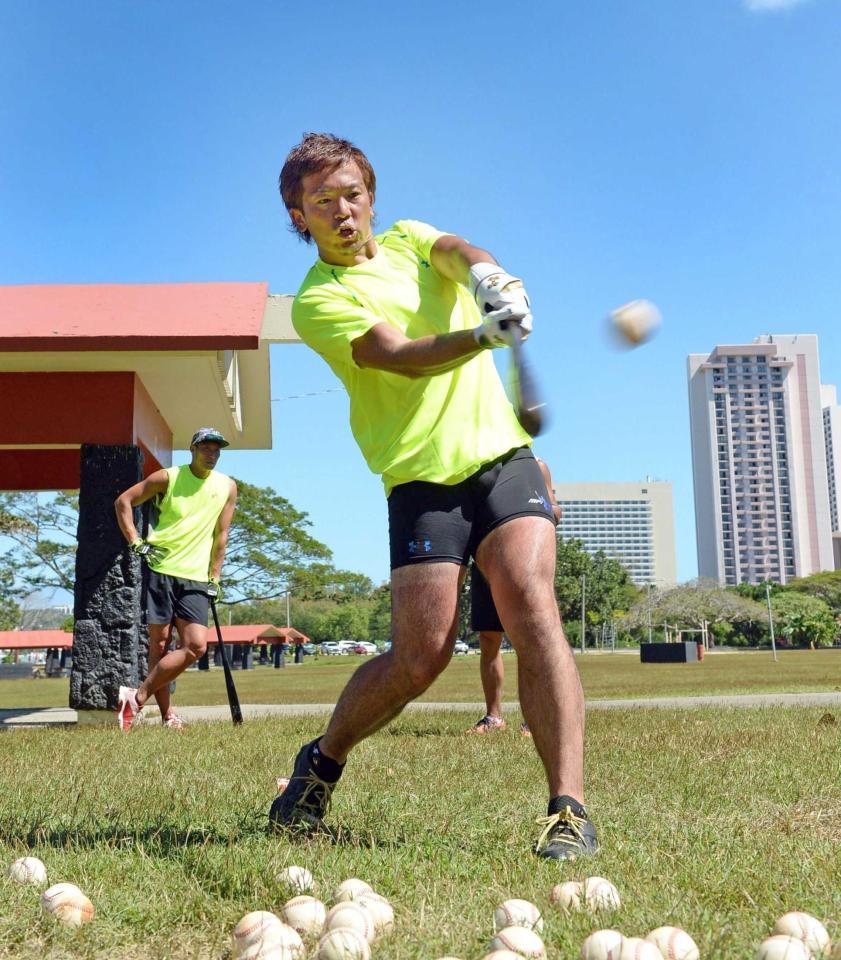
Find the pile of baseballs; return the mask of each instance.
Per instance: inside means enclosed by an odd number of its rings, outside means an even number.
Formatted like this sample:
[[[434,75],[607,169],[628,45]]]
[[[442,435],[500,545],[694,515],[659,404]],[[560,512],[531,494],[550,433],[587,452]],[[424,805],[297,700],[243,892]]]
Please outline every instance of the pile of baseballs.
[[[583,911],[597,913],[617,910],[622,906],[618,889],[609,880],[594,875],[582,881],[570,881],[555,885],[550,892],[550,903],[566,913]]]
[[[79,927],[93,919],[95,915],[95,909],[91,901],[76,884],[61,881],[49,887],[40,896],[41,905],[45,913],[64,925],[72,927]],[[35,857],[28,856],[15,860],[9,867],[8,874],[11,879],[19,883],[43,887],[47,884],[47,871],[43,862]]]
[[[387,898],[379,894],[366,882],[356,878],[350,878],[340,883],[332,893],[329,906],[312,894],[315,885],[311,872],[303,867],[290,865],[279,874],[280,881],[297,893],[283,904],[278,915],[265,911],[255,911],[244,916],[236,925],[232,934],[234,960],[298,960],[306,954],[305,941],[318,938],[315,953],[318,960],[370,960],[372,943],[394,930],[394,910]]]
[[[841,942],[837,943],[833,951],[829,935],[823,923],[809,913],[794,911],[785,914],[778,919],[772,928],[771,935],[761,943],[756,954],[756,960],[820,960],[831,956],[832,960],[841,960]]]
[[[680,928],[672,926],[662,926],[653,930],[644,937],[627,937],[617,930],[609,929],[598,930],[587,937],[582,944],[580,954],[582,960],[699,960],[699,949],[690,935]]]

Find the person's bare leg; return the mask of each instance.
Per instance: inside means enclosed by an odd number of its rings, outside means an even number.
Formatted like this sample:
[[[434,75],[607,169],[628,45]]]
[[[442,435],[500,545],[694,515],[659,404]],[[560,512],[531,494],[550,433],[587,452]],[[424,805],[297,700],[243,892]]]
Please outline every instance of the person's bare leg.
[[[207,627],[202,624],[188,622],[177,617],[175,624],[180,640],[179,647],[166,653],[160,658],[136,692],[138,705],[142,706],[151,696],[166,687],[186,669],[204,654],[207,646]],[[160,697],[156,697],[160,705]]]
[[[504,678],[504,666],[501,651],[502,633],[494,631],[481,631],[480,636],[480,675],[485,699],[487,715],[501,719],[502,715],[501,697]]]
[[[466,569],[453,563],[433,562],[400,567],[392,572],[392,649],[359,667],[341,693],[326,731],[319,743],[320,752],[342,765],[353,747],[396,717],[406,705],[427,689],[448,664],[452,656],[458,624],[457,605],[458,591]]]
[[[584,804],[583,774],[584,710],[583,692],[574,659],[563,632],[554,591],[556,542],[554,526],[541,517],[514,518],[491,531],[479,546],[476,559],[481,571],[490,584],[495,604],[506,632],[518,655],[519,693],[521,706],[546,772],[551,797],[567,795]]]
[[[167,652],[171,641],[173,624],[149,624],[149,640],[147,677],[151,674],[159,661]],[[164,720],[170,708],[170,696],[169,685],[166,686],[155,692],[155,698],[158,704],[162,718]]]

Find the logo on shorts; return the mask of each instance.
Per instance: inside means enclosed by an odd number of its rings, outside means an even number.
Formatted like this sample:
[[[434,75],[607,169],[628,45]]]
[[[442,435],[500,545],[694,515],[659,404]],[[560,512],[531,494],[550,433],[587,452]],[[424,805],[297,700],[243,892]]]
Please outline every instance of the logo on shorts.
[[[408,553],[413,556],[422,553],[430,553],[432,548],[431,540],[427,539],[423,540],[413,540],[408,542]]]
[[[533,491],[535,492],[535,497],[529,499],[529,504],[540,504],[546,512],[551,512],[551,507],[547,500],[537,491]]]

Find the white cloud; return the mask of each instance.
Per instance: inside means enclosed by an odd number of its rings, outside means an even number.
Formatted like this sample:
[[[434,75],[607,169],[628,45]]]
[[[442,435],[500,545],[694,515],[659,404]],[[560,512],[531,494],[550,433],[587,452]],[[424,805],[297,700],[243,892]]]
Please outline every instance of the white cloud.
[[[744,4],[749,10],[759,12],[776,11],[794,8],[808,2],[808,0],[743,0]]]

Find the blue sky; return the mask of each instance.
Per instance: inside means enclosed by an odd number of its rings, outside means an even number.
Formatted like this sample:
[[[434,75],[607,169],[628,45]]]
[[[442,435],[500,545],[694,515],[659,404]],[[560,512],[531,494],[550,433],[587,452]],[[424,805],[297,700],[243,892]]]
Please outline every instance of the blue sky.
[[[841,382],[841,137],[839,127],[841,4],[836,0],[610,0],[527,4],[523,13],[503,3],[340,3],[100,2],[0,3],[0,282],[8,284],[267,280],[273,293],[294,293],[314,254],[290,235],[275,184],[284,156],[305,130],[327,130],[354,139],[377,168],[379,225],[404,217],[420,218],[486,247],[527,284],[536,317],[530,351],[554,412],[553,428],[535,447],[560,481],[637,480],[649,474],[674,483],[679,574],[683,580],[697,573],[687,404],[686,355],[767,332],[818,333],[824,382]],[[368,472],[349,432],[342,392],[273,403],[274,450],[227,453],[221,468],[250,482],[272,486],[311,516],[314,534],[332,547],[337,564],[382,580],[388,576],[385,502],[379,480]],[[665,319],[659,337],[634,352],[615,352],[602,334],[606,311],[638,296],[656,301]],[[279,398],[338,386],[327,366],[301,346],[272,349],[273,396]]]

